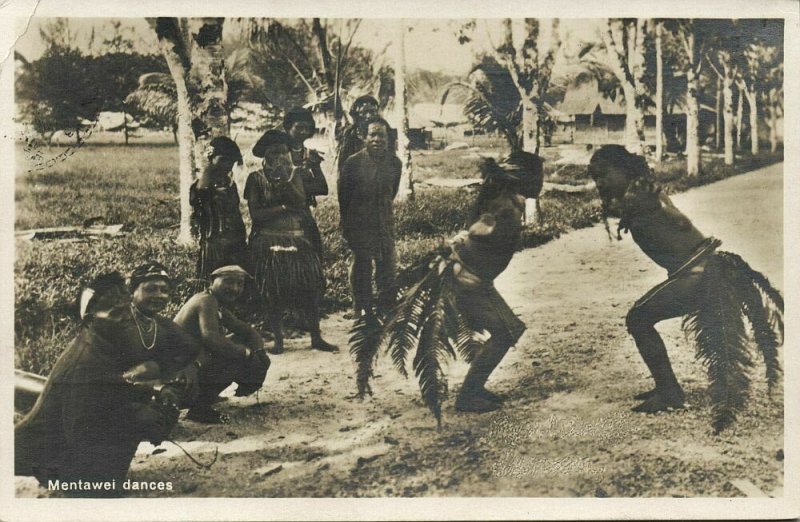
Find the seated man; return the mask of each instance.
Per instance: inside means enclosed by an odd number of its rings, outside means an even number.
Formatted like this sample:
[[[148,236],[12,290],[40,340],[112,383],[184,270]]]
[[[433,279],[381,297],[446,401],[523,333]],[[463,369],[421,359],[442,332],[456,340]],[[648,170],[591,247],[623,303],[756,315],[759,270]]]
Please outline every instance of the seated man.
[[[157,445],[166,438],[177,420],[179,404],[192,401],[195,377],[192,364],[171,373],[164,380],[162,367],[169,357],[160,357],[158,346],[143,350],[136,320],[132,315],[135,308],[148,308],[141,295],[132,302],[121,274],[113,273],[98,277],[80,296],[79,305],[82,324],[74,341],[58,359],[33,409],[15,427],[15,475],[34,475],[44,487],[50,480],[71,481],[117,481],[117,488],[124,479],[139,443],[146,439]],[[88,496],[119,496],[121,489],[111,489],[70,491],[69,495]],[[181,347],[178,337],[170,336],[166,324],[157,333],[159,337],[170,339],[169,345]],[[148,271],[140,277],[142,281],[160,280],[162,276]],[[141,367],[148,368],[149,385],[140,383]]]
[[[250,275],[238,265],[228,265],[217,269],[211,273],[211,283],[207,289],[196,294],[185,303],[175,318],[175,322],[202,342],[206,360],[200,365],[199,380],[199,397],[188,413],[186,419],[207,423],[224,423],[224,417],[211,406],[222,391],[234,382],[238,383],[237,396],[249,395],[261,388],[270,363],[263,347],[263,340],[254,328],[234,316],[227,307],[232,306],[241,294],[246,280]]]

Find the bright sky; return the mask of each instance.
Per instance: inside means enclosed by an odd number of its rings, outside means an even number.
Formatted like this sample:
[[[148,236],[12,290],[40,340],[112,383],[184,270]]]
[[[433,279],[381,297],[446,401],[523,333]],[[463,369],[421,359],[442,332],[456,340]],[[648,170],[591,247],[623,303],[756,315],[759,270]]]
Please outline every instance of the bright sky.
[[[491,47],[490,40],[496,43],[499,39],[499,20],[480,21],[472,34],[474,39],[470,44],[462,45],[457,42],[456,30],[465,20],[432,19],[406,20],[406,26],[411,29],[406,34],[406,62],[409,69],[422,69],[457,74],[466,74],[473,63],[475,53]],[[355,37],[355,42],[377,52],[386,49],[387,60],[393,60],[392,42],[398,39],[401,20],[364,19]],[[561,21],[561,38],[569,46],[581,40],[594,40],[595,28],[604,20],[598,19],[569,19]],[[101,40],[109,32],[108,19],[92,18],[70,18],[70,29],[77,34],[81,47],[86,47],[92,28],[94,28],[96,40]],[[38,31],[47,19],[34,19],[25,35],[19,41],[16,48],[29,60],[35,60],[45,50]],[[136,49],[141,51],[155,48],[155,38],[146,21],[140,18],[126,18],[123,25],[134,29]],[[549,38],[550,21],[542,20],[542,39]],[[337,26],[336,20],[330,20],[330,27],[335,30]]]

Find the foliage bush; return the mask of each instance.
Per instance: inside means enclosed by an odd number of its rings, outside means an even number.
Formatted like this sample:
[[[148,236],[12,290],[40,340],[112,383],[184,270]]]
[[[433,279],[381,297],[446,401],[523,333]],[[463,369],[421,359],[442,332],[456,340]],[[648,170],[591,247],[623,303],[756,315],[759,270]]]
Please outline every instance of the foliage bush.
[[[177,282],[172,302],[164,313],[170,317],[201,284],[194,279],[196,249],[176,245],[177,201],[177,171],[174,149],[159,147],[100,147],[74,155],[47,173],[31,173],[17,178],[17,228],[79,224],[89,217],[106,214],[108,223],[126,223],[125,236],[81,241],[17,241],[15,268],[15,367],[45,375],[74,335],[78,324],[75,302],[79,289],[101,273],[114,270],[127,274],[136,266],[149,259],[160,260],[174,273]],[[415,199],[395,204],[395,233],[400,269],[462,229],[476,194],[468,189],[418,190]],[[599,201],[594,193],[570,193],[553,191],[544,193],[540,199],[541,213],[537,221],[525,226],[519,248],[536,247],[573,229],[589,226],[599,220]],[[334,197],[322,199],[315,215],[323,237],[325,252],[323,262],[327,285],[322,307],[326,313],[344,309],[350,305],[348,278],[350,252],[338,232],[339,215]],[[735,169],[726,168],[715,160],[705,165],[703,175],[689,181],[681,177],[678,166],[668,163],[656,171],[657,177],[673,191],[708,182],[779,160],[774,155],[764,154],[753,158],[744,158]],[[250,312],[248,319],[257,320],[257,314]]]

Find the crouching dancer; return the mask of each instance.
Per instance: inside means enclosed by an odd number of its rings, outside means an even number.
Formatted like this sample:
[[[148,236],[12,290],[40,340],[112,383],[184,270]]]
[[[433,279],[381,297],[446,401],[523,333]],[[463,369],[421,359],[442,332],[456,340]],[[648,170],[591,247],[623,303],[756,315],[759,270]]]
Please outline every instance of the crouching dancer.
[[[446,384],[442,370],[443,358],[460,354],[471,364],[455,403],[456,411],[482,413],[501,408],[502,398],[484,388],[488,378],[525,330],[525,325],[513,312],[494,287],[493,280],[505,270],[517,248],[522,228],[521,220],[527,197],[537,197],[541,186],[542,162],[536,155],[516,150],[499,164],[489,158],[482,167],[483,182],[469,221],[469,229],[456,237],[447,248],[429,254],[398,277],[399,298],[388,310],[371,310],[356,323],[351,341],[351,352],[356,359],[359,394],[370,393],[369,381],[378,347],[386,340],[395,364],[405,373],[405,356],[415,348],[413,367],[419,379],[423,399],[439,420],[441,412],[440,404],[446,393]],[[475,332],[488,332],[491,338],[485,343],[477,342]]]
[[[35,476],[43,486],[64,489],[68,495],[96,497],[122,495],[122,484],[139,443],[145,439],[157,445],[168,437],[178,418],[179,408],[191,402],[196,392],[196,377],[192,356],[198,352],[188,336],[183,337],[165,321],[152,322],[148,331],[136,314],[152,312],[152,305],[162,299],[151,300],[153,292],[142,292],[142,286],[168,279],[160,267],[156,274],[154,265],[146,265],[144,270],[134,273],[135,296],[132,302],[121,274],[113,273],[98,277],[81,295],[79,301],[82,323],[77,337],[59,358],[32,410],[15,427],[15,474]],[[113,482],[116,487],[105,489],[87,489],[70,487],[85,482]],[[176,359],[173,355],[179,352],[187,355]]]
[[[253,393],[262,387],[270,362],[265,352],[263,339],[253,327],[235,317],[228,308],[234,304],[243,291],[246,280],[250,278],[249,274],[236,264],[215,269],[211,274],[211,282],[208,288],[189,299],[180,310],[174,321],[201,342],[205,353],[205,359],[200,367],[198,399],[187,414],[187,419],[207,423],[224,423],[224,417],[211,407],[221,392],[235,381],[238,385],[235,395],[245,396]]]
[[[718,432],[733,422],[736,414],[744,405],[749,384],[747,369],[752,363],[742,316],[746,317],[753,327],[755,341],[763,355],[769,385],[775,384],[780,372],[777,349],[783,333],[783,299],[762,274],[752,269],[737,255],[716,250],[721,241],[703,235],[672,203],[651,178],[645,158],[628,153],[622,146],[608,145],[594,153],[589,165],[589,174],[596,183],[602,202],[603,215],[620,217],[618,231],[630,232],[634,240],[644,253],[668,272],[667,279],[640,298],[627,314],[627,327],[655,382],[655,388],[635,396],[642,401],[633,411],[651,413],[684,406],[684,393],[672,369],[665,345],[653,325],[667,319],[684,316],[684,326],[695,338],[699,357],[708,368],[714,429]]]

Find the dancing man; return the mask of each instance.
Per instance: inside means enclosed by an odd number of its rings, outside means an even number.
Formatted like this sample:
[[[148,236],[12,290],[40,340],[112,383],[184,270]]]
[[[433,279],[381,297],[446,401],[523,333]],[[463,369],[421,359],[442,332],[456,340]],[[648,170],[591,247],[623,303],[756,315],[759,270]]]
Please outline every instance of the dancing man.
[[[737,255],[716,250],[721,241],[704,235],[672,203],[651,178],[645,158],[629,153],[620,145],[607,145],[597,151],[591,159],[588,170],[600,194],[604,216],[620,217],[617,235],[621,240],[620,231],[629,232],[642,251],[668,272],[667,279],[640,298],[627,314],[626,323],[639,351],[655,381],[655,388],[634,397],[642,401],[633,411],[650,413],[684,407],[684,393],[672,369],[664,343],[654,326],[663,320],[685,316],[684,325],[695,337],[699,356],[708,368],[714,428],[718,432],[733,422],[736,414],[744,405],[749,382],[746,368],[752,365],[742,315],[746,316],[753,328],[755,340],[765,360],[768,382],[774,385],[780,373],[777,350],[783,330],[783,298],[762,274],[752,269]]]
[[[371,393],[369,382],[378,348],[385,339],[396,366],[405,374],[405,355],[415,350],[413,368],[419,379],[423,399],[439,421],[441,414],[441,404],[446,392],[446,382],[442,369],[443,358],[459,354],[471,364],[455,403],[456,411],[482,413],[500,409],[503,398],[485,388],[485,384],[510,347],[516,344],[525,329],[524,323],[517,317],[494,287],[493,280],[505,270],[517,248],[522,228],[521,222],[526,198],[537,197],[542,174],[542,162],[536,155],[516,150],[499,164],[488,158],[481,167],[483,182],[470,218],[468,231],[460,233],[448,246],[428,255],[398,277],[399,292],[397,302],[387,310],[372,309],[356,323],[351,341],[351,352],[356,359],[359,394]],[[491,337],[484,343],[478,342],[475,335],[487,332]]]

